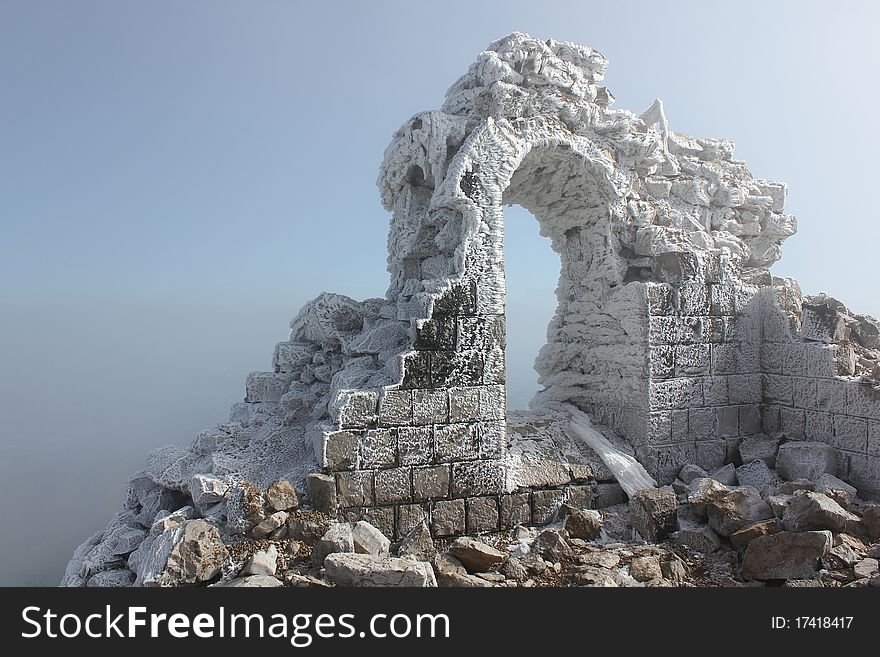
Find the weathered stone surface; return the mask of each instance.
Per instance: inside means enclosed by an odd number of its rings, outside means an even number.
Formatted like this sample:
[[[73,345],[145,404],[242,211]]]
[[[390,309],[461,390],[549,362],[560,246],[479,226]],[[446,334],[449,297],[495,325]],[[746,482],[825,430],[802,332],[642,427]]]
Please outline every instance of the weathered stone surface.
[[[763,520],[746,526],[734,532],[730,535],[730,539],[734,546],[742,548],[746,546],[750,541],[758,537],[777,533],[782,531],[782,526],[778,519],[774,518],[767,520]]]
[[[870,578],[876,575],[880,566],[880,562],[876,559],[872,558],[867,558],[860,561],[853,566],[853,572],[856,578]]]
[[[250,482],[245,481],[236,484],[227,491],[227,529],[233,533],[245,534],[263,521],[266,517],[264,500],[262,492],[257,486]]]
[[[803,441],[805,442],[786,442],[779,447],[776,464],[776,470],[783,479],[790,480],[800,479],[815,480],[825,473],[837,474],[837,458],[833,447],[824,443]]]
[[[760,493],[753,487],[741,487],[727,491],[721,491],[705,503],[710,527],[719,535],[729,537],[735,532],[750,524],[760,521],[773,518],[774,514],[770,506],[761,498]]]
[[[861,514],[862,522],[868,536],[873,540],[880,539],[880,505],[872,505],[863,509]]]
[[[736,475],[736,469],[734,465],[729,463],[711,472],[709,477],[722,484],[729,486],[735,486],[738,482]]]
[[[687,500],[691,511],[699,518],[707,518],[707,513],[706,504],[717,496],[730,490],[729,488],[712,478],[699,478],[694,480],[688,486],[687,491]]]
[[[703,468],[693,464],[685,464],[679,473],[678,477],[685,485],[690,484],[695,478],[704,478],[709,476]]]
[[[671,534],[668,539],[671,544],[686,546],[694,550],[708,554],[713,552],[720,548],[721,541],[717,534],[707,525],[692,527],[685,527]]]
[[[662,540],[675,529],[677,500],[673,491],[658,489],[646,489],[635,494],[630,500],[629,507],[632,526],[647,540],[655,542]]]
[[[136,575],[131,571],[127,569],[114,569],[116,570],[103,571],[95,574],[90,577],[87,582],[87,587],[98,587],[102,588],[117,587],[129,587],[134,585]]]
[[[755,460],[762,460],[771,468],[775,467],[776,459],[779,446],[778,440],[763,435],[747,436],[739,443],[739,453],[743,464],[750,463]]]
[[[632,577],[638,581],[644,582],[663,577],[659,556],[647,556],[637,557],[632,560],[629,567],[629,572]]]
[[[427,563],[393,557],[384,557],[366,554],[334,553],[327,556],[324,562],[326,578],[339,586],[388,587],[436,587],[437,583],[431,565]]]
[[[319,473],[312,473],[308,477],[309,494],[311,505],[315,510],[331,515],[335,515],[337,508],[337,496],[335,479],[332,475],[328,475]]]
[[[579,509],[572,509],[565,518],[564,525],[565,529],[571,537],[586,540],[592,540],[597,537],[601,529],[601,519],[597,511],[586,511]]]
[[[432,539],[430,531],[426,522],[422,521],[406,534],[401,541],[398,550],[398,556],[423,561],[432,562],[437,554],[436,548]]]
[[[506,557],[505,554],[487,544],[470,537],[462,537],[455,540],[449,547],[449,553],[460,561],[469,572],[473,573],[486,571],[503,562]]]
[[[193,502],[196,506],[204,508],[217,503],[224,499],[228,487],[227,483],[215,477],[208,475],[198,474],[193,476],[190,482],[190,489]]]
[[[365,521],[357,521],[351,529],[351,535],[355,552],[377,556],[389,556],[389,551],[391,542],[380,530],[371,524]]]
[[[742,567],[743,578],[762,580],[785,579],[813,579],[820,560],[830,550],[832,543],[831,531],[810,531],[797,533],[785,531],[756,538],[749,543],[744,556]]]
[[[278,511],[269,516],[253,528],[251,535],[256,538],[265,538],[283,526],[287,522],[289,514],[284,511]]]
[[[274,576],[277,568],[278,552],[277,547],[273,544],[264,550],[256,551],[250,558],[240,572],[240,576],[255,575],[259,575]]]
[[[281,480],[270,485],[266,493],[266,498],[269,508],[275,511],[288,511],[299,508],[300,503],[299,496],[291,483],[285,480]]]
[[[353,524],[347,523],[333,523],[313,546],[311,556],[312,563],[318,566],[322,565],[327,555],[334,553],[351,553],[355,552],[354,539],[352,533]]]
[[[847,508],[851,502],[855,499],[857,492],[856,488],[852,486],[831,474],[824,473],[816,480],[814,490],[819,493],[823,493],[837,502],[842,508]]]
[[[432,563],[439,586],[443,587],[448,586],[461,586],[454,582],[459,578],[468,576],[467,570],[457,558],[447,553],[437,553],[431,563]]]
[[[217,526],[202,520],[189,520],[164,532],[152,541],[145,541],[137,551],[146,550],[132,561],[137,564],[135,585],[152,586],[175,586],[208,582],[219,574],[221,564],[228,554],[227,548],[222,542]]]
[[[851,515],[836,502],[827,496],[821,493],[806,491],[797,491],[783,514],[782,525],[788,531],[800,531],[828,529],[834,531],[843,531]]]
[[[551,529],[545,529],[539,533],[532,545],[532,549],[546,559],[554,562],[570,557],[573,552],[566,539],[565,530]]]
[[[737,479],[740,486],[750,486],[761,491],[774,486],[779,482],[776,473],[771,470],[763,460],[755,460],[736,469]]]
[[[219,583],[214,585],[215,587],[230,588],[275,588],[283,586],[282,582],[273,576],[259,575],[251,575],[234,579],[226,582]]]

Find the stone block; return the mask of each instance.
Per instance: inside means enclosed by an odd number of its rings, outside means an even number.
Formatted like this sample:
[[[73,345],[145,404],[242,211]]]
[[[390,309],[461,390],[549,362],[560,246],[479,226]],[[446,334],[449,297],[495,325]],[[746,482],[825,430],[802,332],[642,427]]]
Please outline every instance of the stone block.
[[[331,471],[351,470],[359,468],[359,445],[361,432],[347,431],[326,432],[323,437],[324,443],[324,458],[321,466]]]
[[[433,317],[467,315],[472,315],[476,314],[477,288],[475,280],[452,284],[449,289],[433,301]]]
[[[343,390],[338,392],[335,398],[331,401],[330,415],[334,422],[342,428],[362,428],[376,422],[377,418],[378,395],[375,391],[355,390]]]
[[[649,349],[649,360],[648,358],[649,373],[652,378],[661,379],[670,378],[675,376],[675,347],[670,345],[663,345],[659,346],[651,346]]]
[[[805,411],[801,409],[793,409],[782,407],[780,411],[781,415],[781,429],[785,436],[790,440],[803,440],[805,436],[805,428],[806,418]]]
[[[775,434],[781,432],[782,428],[781,411],[780,406],[766,405],[761,405],[761,409],[762,429],[765,434]]]
[[[782,532],[756,537],[748,543],[742,565],[742,574],[745,579],[767,580],[790,579],[810,579],[815,577],[821,558],[827,554],[833,544],[831,532],[825,531],[811,531],[799,533]]]
[[[818,411],[805,411],[805,429],[804,433],[807,440],[811,440],[823,442],[830,442],[833,432],[832,414]]]
[[[727,449],[727,443],[723,440],[703,440],[696,443],[695,448],[694,462],[701,467],[708,471],[721,467],[724,463],[726,459]]]
[[[432,353],[439,353],[441,352],[418,351],[413,351],[403,355],[403,380],[401,384],[401,388],[405,389],[424,388],[429,388],[432,384]]]
[[[504,480],[504,467],[501,462],[488,460],[452,463],[452,484],[451,489],[454,497],[466,497],[486,495],[496,495],[501,493]]]
[[[739,445],[739,452],[743,465],[756,460],[761,460],[767,464],[771,468],[775,467],[777,453],[779,447],[778,440],[762,435],[745,437]]]
[[[833,434],[830,441],[833,446],[842,450],[861,453],[867,453],[867,438],[868,424],[867,419],[834,414],[833,417]]]
[[[429,521],[429,510],[427,504],[402,504],[397,507],[397,520],[395,537],[400,539],[421,523]]]
[[[648,430],[644,442],[651,444],[667,444],[671,442],[672,420],[672,411],[659,411],[648,414]]]
[[[660,316],[650,316],[648,326],[648,343],[652,345],[675,345],[679,341],[678,337],[679,333],[678,328],[678,318],[674,317]]]
[[[706,285],[698,284],[692,284],[688,283],[680,286],[678,290],[678,299],[679,301],[678,310],[681,315],[688,316],[706,316],[710,314],[710,306],[709,291]]]
[[[443,389],[417,389],[412,391],[413,399],[413,423],[419,425],[442,423],[448,422],[449,416],[449,412],[447,391]]]
[[[379,415],[378,420],[380,425],[388,426],[397,425],[406,425],[412,423],[412,391],[404,389],[385,389],[379,403]]]
[[[494,419],[505,420],[507,412],[506,397],[506,387],[503,385],[487,385],[479,387],[479,399],[480,417],[486,420],[490,420]]]
[[[318,473],[313,473],[308,475],[308,486],[310,502],[311,506],[316,510],[329,515],[335,516],[337,512],[337,506],[336,481],[335,476]]]
[[[449,495],[450,471],[450,465],[440,465],[425,467],[417,467],[413,468],[413,498],[418,501],[444,498]]]
[[[449,421],[455,423],[468,422],[472,422],[480,419],[480,393],[482,387],[478,386],[470,387],[451,388],[448,390],[449,404]]]
[[[499,527],[499,518],[498,497],[472,497],[466,499],[466,528],[468,533],[491,532],[498,531]]]
[[[793,395],[793,404],[795,407],[802,408],[809,410],[814,410],[818,408],[817,399],[817,380],[809,378],[794,378]]]
[[[847,401],[846,410],[847,415],[863,417],[873,419],[880,419],[880,391],[876,390],[868,383],[854,382],[849,382],[846,388]]]
[[[736,345],[728,344],[711,344],[710,347],[710,369],[712,374],[717,375],[727,375],[736,374],[738,370],[737,361]]]
[[[551,489],[547,490],[537,490],[532,492],[532,515],[531,520],[533,525],[539,526],[551,523],[555,520],[561,506],[565,501],[566,496],[564,490],[560,489]]]
[[[247,376],[246,385],[246,394],[245,401],[250,403],[261,402],[278,402],[287,390],[292,379],[292,375],[280,373],[268,372],[252,372]]]
[[[514,493],[502,495],[500,505],[500,524],[502,528],[510,528],[520,525],[528,525],[531,521],[531,507],[529,497],[529,493]]]
[[[594,506],[598,509],[606,508],[617,504],[621,504],[627,501],[627,496],[622,487],[616,482],[602,482],[595,486]]]
[[[830,379],[817,381],[817,403],[818,409],[822,411],[839,412],[846,408],[846,382]]]
[[[499,347],[496,347],[486,354],[483,371],[483,383],[487,385],[505,384],[506,380],[506,369],[505,350]]]
[[[739,418],[738,407],[734,406],[721,407],[716,409],[716,424],[718,435],[721,437],[735,436],[739,434]]]
[[[412,501],[412,475],[410,467],[400,467],[376,471],[374,481],[375,501],[379,504],[386,504],[403,503]]]
[[[360,471],[340,472],[336,474],[337,503],[341,507],[357,507],[370,506],[374,503],[373,486],[373,471],[361,470]]]
[[[731,404],[761,404],[763,393],[763,384],[762,375],[758,374],[737,374],[728,377],[729,399]]]
[[[631,498],[629,504],[631,524],[645,539],[651,542],[659,542],[675,529],[676,521],[677,498],[674,492],[667,490],[652,488],[636,492]]]
[[[713,316],[730,316],[734,315],[736,303],[736,289],[734,285],[727,283],[723,284],[713,284],[709,285],[709,302],[710,308],[709,313]]]
[[[738,406],[740,433],[746,435],[760,433],[762,428],[762,421],[760,411],[760,407],[757,405]]]
[[[685,378],[655,381],[650,382],[649,403],[652,411],[670,409],[685,409],[703,406],[702,386],[699,379],[689,379]]]
[[[456,346],[456,326],[454,317],[438,317],[428,320],[418,320],[414,321],[415,331],[414,348],[420,350],[454,350]]]
[[[432,370],[431,380],[434,387],[458,387],[477,386],[482,384],[486,366],[485,353],[475,350],[444,351],[432,352],[431,366]],[[502,362],[503,367],[503,350],[501,350]],[[491,383],[500,383],[501,381],[494,381]]]
[[[849,458],[849,474],[848,481],[858,489],[861,494],[870,493],[870,498],[875,499],[880,495],[880,457],[854,454]]]
[[[275,351],[273,357],[273,363],[277,373],[288,374],[299,373],[305,365],[311,363],[314,353],[314,347],[303,343],[289,342],[281,342],[276,345]]]
[[[781,444],[777,456],[776,467],[778,474],[784,479],[791,481],[797,479],[816,480],[822,473],[837,474],[837,458],[834,448],[824,443],[801,441],[792,441]]]
[[[675,297],[673,289],[671,285],[664,283],[652,283],[646,283],[648,307],[651,316],[664,316],[676,313]]]
[[[688,410],[683,409],[681,410],[675,410],[671,411],[672,421],[672,425],[671,442],[675,443],[684,442],[689,439],[688,432]]]
[[[476,427],[479,444],[479,457],[482,459],[488,459],[499,458],[505,455],[508,444],[507,438],[506,425],[505,421],[487,421],[479,423]]]
[[[394,537],[395,527],[395,510],[393,506],[382,506],[380,507],[368,507],[363,510],[362,519],[369,523],[379,530],[385,537]],[[355,545],[357,552],[357,542],[356,540]]]
[[[872,420],[868,422],[868,434],[867,451],[868,455],[876,456],[880,456],[880,421]]]
[[[659,483],[664,484],[672,482],[683,464],[696,462],[696,443],[690,442],[656,447],[645,446],[637,448],[637,457],[646,469]]]
[[[397,430],[389,428],[367,430],[360,438],[360,459],[361,467],[367,469],[389,467],[396,465],[397,459]]]
[[[434,429],[428,425],[420,427],[398,427],[397,432],[397,444],[398,458],[400,466],[411,465],[422,465],[431,463],[434,457]]]
[[[806,362],[807,360],[805,352],[806,347],[802,344],[784,344],[782,348],[783,362],[783,374],[789,376],[806,376]]]
[[[431,526],[432,534],[437,537],[451,536],[465,532],[465,499],[455,499],[453,500],[441,500],[434,503],[431,515]]]
[[[826,346],[811,345],[805,352],[806,359],[806,371],[808,376],[824,379],[829,379],[835,377],[838,372],[838,368],[836,360],[836,345]]]
[[[761,371],[766,374],[776,374],[781,375],[783,372],[783,352],[775,345],[765,343],[762,347],[760,357]]]
[[[675,348],[674,368],[676,377],[699,376],[708,375],[710,367],[710,345],[706,344],[699,344],[695,345],[680,345]]]
[[[475,424],[450,424],[435,426],[435,461],[440,462],[477,459],[479,455],[479,437]]]
[[[723,376],[712,376],[710,377],[704,377],[702,381],[704,404],[708,407],[729,405],[728,382],[727,377]]]
[[[491,315],[476,317],[461,317],[457,319],[458,331],[458,349],[473,349],[483,351],[496,347],[506,347],[506,324],[504,315]]]
[[[698,409],[690,409],[688,412],[688,435],[691,440],[703,440],[712,437],[716,435],[716,410],[712,408],[700,408]]]
[[[788,376],[769,374],[763,377],[763,399],[765,403],[792,406],[794,397],[794,379]]]

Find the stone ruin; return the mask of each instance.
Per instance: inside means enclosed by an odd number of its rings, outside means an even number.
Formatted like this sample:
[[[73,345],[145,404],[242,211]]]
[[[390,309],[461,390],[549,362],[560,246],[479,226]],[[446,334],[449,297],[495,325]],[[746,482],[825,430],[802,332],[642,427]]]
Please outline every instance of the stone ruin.
[[[389,287],[385,297],[359,301],[326,292],[307,304],[292,321],[289,340],[276,346],[270,371],[249,374],[244,402],[233,405],[230,420],[198,435],[191,448],[167,447],[151,453],[146,470],[132,477],[123,513],[78,549],[64,582],[82,585],[99,562],[133,552],[157,517],[184,505],[233,532],[252,529],[243,510],[241,486],[290,480],[313,507],[341,520],[365,520],[397,539],[424,521],[435,538],[549,523],[563,504],[597,508],[626,500],[617,471],[572,426],[576,416],[616,455],[634,457],[658,484],[670,484],[688,463],[710,472],[728,464],[741,465],[741,441],[816,441],[829,446],[831,474],[852,484],[863,499],[880,499],[880,324],[829,297],[803,297],[795,281],[770,274],[785,239],[796,232],[796,218],[784,212],[786,185],[753,177],[728,140],[690,137],[670,130],[659,100],[641,115],[612,107],[614,96],[600,84],[608,62],[590,47],[514,33],[491,44],[449,90],[442,108],[414,115],[393,135],[377,179],[384,206],[391,214],[388,242]],[[509,410],[506,403],[505,337],[504,206],[515,203],[531,211],[561,260],[557,307],[535,365],[541,388],[526,410]]]

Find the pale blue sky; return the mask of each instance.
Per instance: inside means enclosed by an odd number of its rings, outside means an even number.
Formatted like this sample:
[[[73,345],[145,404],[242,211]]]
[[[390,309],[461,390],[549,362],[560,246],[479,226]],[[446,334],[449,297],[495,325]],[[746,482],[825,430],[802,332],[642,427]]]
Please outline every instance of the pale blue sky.
[[[118,505],[125,476],[142,465],[148,448],[170,442],[187,444],[199,429],[224,418],[229,405],[242,397],[245,373],[268,366],[274,343],[286,337],[286,324],[303,302],[325,289],[361,298],[384,295],[387,218],[374,185],[382,153],[395,129],[415,112],[439,107],[446,89],[489,42],[513,30],[591,44],[611,60],[606,82],[621,106],[639,111],[661,96],[673,131],[732,138],[754,174],[790,183],[788,208],[799,217],[800,233],[789,241],[775,273],[797,277],[806,292],[828,291],[858,310],[880,315],[877,275],[878,223],[873,201],[880,138],[876,129],[879,4],[868,2],[685,2],[374,2],[1,0],[0,5],[0,431],[0,524],[4,529],[0,558],[16,558],[21,567],[3,573],[0,583],[55,583],[73,546],[104,524]],[[511,291],[510,368],[516,381],[513,400],[525,400],[535,378],[529,368],[553,307],[557,262],[526,212],[509,213],[507,261]]]

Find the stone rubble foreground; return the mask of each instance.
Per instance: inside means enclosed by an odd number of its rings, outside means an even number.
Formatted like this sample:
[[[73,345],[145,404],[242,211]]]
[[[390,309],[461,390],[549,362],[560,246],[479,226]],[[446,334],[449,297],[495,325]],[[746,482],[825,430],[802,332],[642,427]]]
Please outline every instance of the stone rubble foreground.
[[[409,582],[495,585],[509,582],[602,584],[780,580],[813,573],[821,582],[870,582],[872,532],[880,486],[880,323],[826,295],[803,297],[795,281],[770,274],[797,222],[784,211],[786,185],[753,177],[728,140],[694,138],[672,130],[659,100],[641,115],[612,107],[614,97],[601,83],[608,62],[588,46],[513,34],[492,43],[447,93],[442,109],[418,113],[398,129],[386,151],[378,181],[382,202],[391,215],[388,244],[390,283],[384,299],[355,300],[326,292],[307,304],[292,321],[289,340],[276,345],[271,371],[248,375],[244,402],[234,405],[228,421],[198,435],[189,449],[169,445],[151,453],[144,471],[131,477],[122,511],[74,552],[63,585],[198,585],[216,581],[238,585]],[[558,305],[535,365],[542,388],[525,412],[506,408],[504,204],[529,209],[561,258]],[[445,548],[465,534],[490,536],[507,558],[474,573]],[[609,547],[605,538],[617,525],[625,533],[633,528],[658,545]],[[770,555],[800,554],[791,571],[775,571]],[[407,558],[434,568],[398,563]]]

